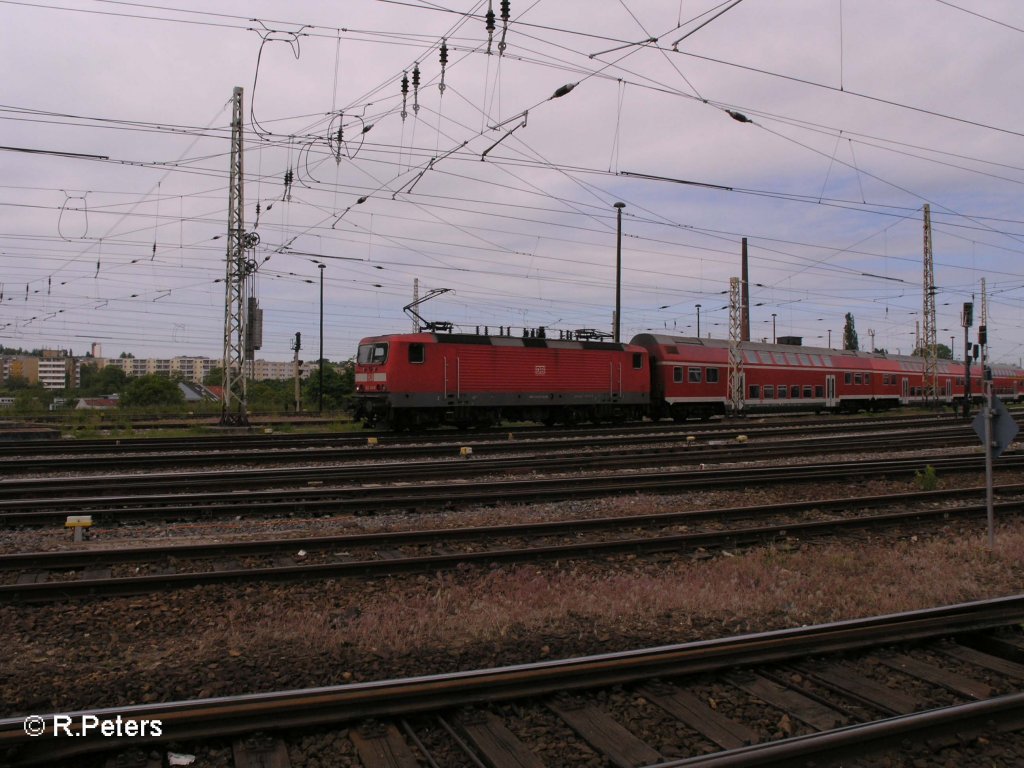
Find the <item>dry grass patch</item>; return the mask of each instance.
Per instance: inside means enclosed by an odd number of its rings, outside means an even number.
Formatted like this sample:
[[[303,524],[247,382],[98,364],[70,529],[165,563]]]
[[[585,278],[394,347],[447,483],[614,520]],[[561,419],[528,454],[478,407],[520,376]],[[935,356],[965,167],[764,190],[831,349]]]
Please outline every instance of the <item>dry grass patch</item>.
[[[612,565],[599,563],[541,564],[393,580],[385,588],[353,593],[339,583],[321,593],[331,608],[313,607],[299,600],[287,606],[268,604],[228,610],[225,639],[233,645],[255,643],[303,645],[316,652],[347,648],[385,656],[500,642],[512,637],[553,635],[582,637],[645,634],[657,626],[674,628],[693,639],[707,634],[709,628],[754,631],[896,612],[1018,593],[1024,576],[1024,531],[1013,528],[1000,531],[995,552],[987,553],[983,534],[958,540],[908,538],[894,542],[879,540],[855,549],[848,543],[818,544],[795,552],[765,547],[734,556],[723,555],[708,561],[677,560],[665,564],[636,560]]]

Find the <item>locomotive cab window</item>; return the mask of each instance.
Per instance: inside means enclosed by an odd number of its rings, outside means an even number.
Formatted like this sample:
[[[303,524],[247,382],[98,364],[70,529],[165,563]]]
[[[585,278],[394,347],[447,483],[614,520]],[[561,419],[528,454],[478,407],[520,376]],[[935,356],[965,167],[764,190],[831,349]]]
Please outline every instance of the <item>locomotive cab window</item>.
[[[643,368],[643,353],[633,353],[632,360],[634,369],[639,370]]]
[[[374,344],[359,345],[357,356],[357,363],[362,364],[382,364],[387,361],[388,351],[388,343],[376,343]]]
[[[691,367],[687,369],[689,383],[701,383],[702,379],[702,368],[696,367]]]
[[[423,343],[410,343],[408,349],[408,361],[412,364],[422,364],[425,360],[425,347]]]

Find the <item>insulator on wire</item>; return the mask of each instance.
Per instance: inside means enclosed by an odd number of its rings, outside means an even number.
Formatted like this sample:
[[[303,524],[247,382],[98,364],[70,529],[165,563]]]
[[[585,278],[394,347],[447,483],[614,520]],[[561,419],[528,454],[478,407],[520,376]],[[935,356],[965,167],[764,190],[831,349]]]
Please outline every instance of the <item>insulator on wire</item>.
[[[413,110],[415,114],[418,114],[419,109],[418,98],[418,93],[420,82],[420,70],[417,63],[415,63],[412,75],[413,91],[414,99]]]
[[[408,72],[403,72],[403,77],[401,81],[401,89],[403,105],[402,106],[401,116],[404,122],[407,116],[407,111],[406,107],[407,103],[407,98],[409,86]]]
[[[448,60],[448,51],[445,39],[442,39],[439,54],[441,72],[439,86],[439,90],[442,95],[445,89],[445,73]]]
[[[500,6],[501,10],[501,17],[503,22],[503,26],[501,38],[498,44],[499,55],[503,54],[506,48],[506,37],[508,29],[508,25],[510,16],[510,0],[501,0]]]
[[[489,4],[488,10],[485,16],[486,22],[486,28],[488,35],[488,41],[487,54],[491,54],[491,47],[493,39],[493,34],[496,28],[495,21],[495,14],[491,5]]]

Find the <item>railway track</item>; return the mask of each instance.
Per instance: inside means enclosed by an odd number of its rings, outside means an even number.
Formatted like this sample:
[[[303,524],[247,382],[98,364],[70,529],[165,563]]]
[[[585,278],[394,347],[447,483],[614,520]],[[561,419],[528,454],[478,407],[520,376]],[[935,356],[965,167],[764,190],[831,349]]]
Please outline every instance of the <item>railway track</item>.
[[[931,418],[813,422],[779,422],[763,420],[694,425],[680,424],[651,424],[567,430],[553,430],[531,427],[491,432],[456,433],[443,431],[411,435],[390,433],[308,435],[254,435],[187,439],[171,438],[91,441],[38,441],[13,445],[0,443],[0,457],[5,457],[3,472],[8,474],[49,471],[78,472],[117,469],[207,465],[213,463],[285,463],[308,462],[314,453],[317,461],[355,460],[449,455],[463,445],[482,453],[505,453],[544,448],[580,449],[692,438],[703,442],[742,432],[751,435],[781,437],[819,432],[831,435],[898,429],[920,429],[935,435],[972,434],[967,423]],[[374,446],[367,445],[370,438],[378,442]]]
[[[202,544],[25,553],[0,555],[0,602],[24,602],[135,594],[209,584],[350,577],[362,578],[531,561],[665,553],[693,553],[773,542],[792,542],[819,536],[913,525],[930,525],[955,519],[984,518],[986,507],[980,503],[950,503],[965,498],[984,498],[983,487],[956,490],[817,500],[794,503],[525,524]],[[1019,498],[996,505],[1000,518],[1019,514],[1024,504]],[[1024,495],[1024,484],[998,487],[999,495]],[[712,530],[690,531],[691,526],[713,524]],[[896,507],[900,511],[878,512]]]
[[[940,758],[961,765],[977,764],[970,755],[1024,727],[1024,639],[1019,626],[1024,617],[1024,598],[1014,597],[716,640],[506,667],[327,687],[42,715],[42,735],[27,736],[24,715],[0,719],[0,756],[13,766],[82,764],[88,756],[173,742],[201,755],[208,741],[234,740],[235,765],[289,765],[287,739],[300,728],[345,728],[332,734],[324,758],[360,760],[366,768],[488,765],[494,768],[538,768],[543,765],[708,766],[810,765],[891,750],[911,759],[945,749]],[[160,735],[102,737],[97,728],[83,732],[82,715],[110,721],[160,723]],[[55,735],[57,717],[70,730]]]
[[[283,467],[211,471],[30,478],[9,478],[0,480],[0,502],[27,499],[26,505],[44,506],[48,500],[66,499],[65,503],[86,503],[86,497],[167,492],[212,488],[224,491],[238,489],[253,490],[284,485],[294,487],[313,482],[348,483],[382,482],[389,480],[431,479],[538,472],[550,473],[734,461],[756,461],[833,453],[886,452],[900,448],[888,434],[875,436],[823,436],[802,439],[784,438],[756,444],[735,442],[664,444],[624,448],[621,444],[592,448],[580,454],[581,446],[549,445],[539,452],[536,446],[514,445],[515,457],[500,458],[510,447],[504,443],[489,456],[485,445],[471,462],[450,460],[458,455],[452,448],[431,449],[431,453],[446,453],[448,458],[438,461],[400,462],[394,452],[360,454],[388,461],[324,466]],[[964,446],[976,443],[976,436],[956,428],[923,434],[907,433],[906,440],[928,440],[931,448]]]
[[[630,493],[674,493],[696,488],[746,487],[768,483],[805,482],[819,479],[899,477],[913,476],[930,464],[938,473],[981,472],[984,460],[980,455],[860,460],[784,466],[697,467],[691,470],[629,471],[586,476],[536,477],[517,479],[471,479],[471,474],[460,475],[466,463],[447,462],[444,474],[420,482],[328,486],[317,483],[301,487],[254,490],[180,492],[38,499],[9,499],[0,501],[0,527],[61,524],[69,513],[91,515],[97,521],[173,520],[212,516],[371,514],[390,509],[417,511],[477,504],[540,502]],[[1024,455],[1006,454],[999,461],[1003,471],[1024,467]],[[395,468],[404,477],[414,477],[414,470],[409,464]]]

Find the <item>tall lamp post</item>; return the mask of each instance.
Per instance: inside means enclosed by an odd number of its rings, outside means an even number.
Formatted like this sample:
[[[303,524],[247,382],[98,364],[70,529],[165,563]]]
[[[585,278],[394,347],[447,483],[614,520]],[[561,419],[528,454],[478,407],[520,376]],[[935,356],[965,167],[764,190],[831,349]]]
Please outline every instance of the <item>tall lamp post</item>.
[[[700,314],[701,304],[697,302],[696,307],[696,324],[697,336],[698,340],[701,336],[700,325]]]
[[[319,377],[318,414],[322,415],[323,405],[324,371],[323,340],[324,335],[323,328],[323,298],[324,272],[326,265],[323,263],[318,263],[318,267],[320,271],[320,301],[319,324]]]
[[[613,205],[617,210],[617,238],[616,261],[616,286],[615,309],[614,342],[618,343],[620,339],[621,313],[621,257],[622,235],[622,210],[626,205],[621,202],[617,202]]]

